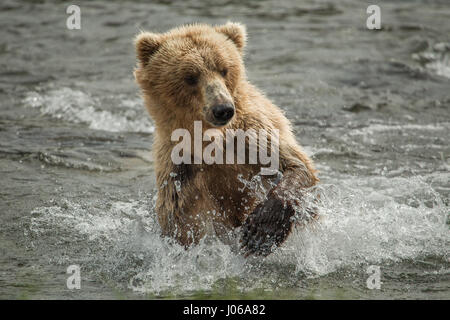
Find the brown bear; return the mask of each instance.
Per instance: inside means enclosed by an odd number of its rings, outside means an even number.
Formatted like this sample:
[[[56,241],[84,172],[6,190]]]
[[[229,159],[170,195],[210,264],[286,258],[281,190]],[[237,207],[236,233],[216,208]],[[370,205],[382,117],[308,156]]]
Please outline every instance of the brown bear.
[[[310,209],[298,214],[304,189],[315,185],[318,181],[312,162],[297,143],[291,129],[290,123],[281,111],[247,80],[243,60],[244,50],[246,43],[246,30],[243,25],[230,22],[224,25],[216,26],[196,24],[179,27],[162,34],[143,32],[135,38],[138,63],[134,76],[141,89],[146,107],[155,124],[153,151],[158,190],[156,211],[163,234],[174,238],[181,244],[187,247],[210,234],[221,236],[238,227],[242,228],[242,247],[246,255],[255,254],[267,255],[287,238],[295,221],[308,221],[316,216]],[[245,182],[260,174],[263,163],[207,163],[193,160],[175,164],[171,154],[178,141],[172,141],[172,133],[177,129],[183,128],[194,137],[195,121],[201,123],[202,133],[214,127],[225,135],[227,129],[264,130],[268,132],[268,143],[278,148],[279,162],[278,169],[283,176],[274,183],[274,175],[260,175],[262,185],[272,187],[263,198],[259,197],[254,189],[245,186]],[[237,149],[228,143],[221,146],[235,154]],[[186,159],[192,159],[196,155],[191,146]],[[247,136],[245,151],[248,157],[250,141]],[[278,133],[278,140],[272,135]]]

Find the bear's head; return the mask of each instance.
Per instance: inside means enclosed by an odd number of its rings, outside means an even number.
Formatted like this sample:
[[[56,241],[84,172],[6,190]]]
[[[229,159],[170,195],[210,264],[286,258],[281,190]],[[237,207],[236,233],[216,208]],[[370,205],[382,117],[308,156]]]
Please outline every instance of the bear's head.
[[[180,27],[163,34],[144,32],[138,35],[135,41],[137,56],[139,62],[135,74],[136,79],[143,91],[149,111],[152,117],[163,122],[176,118],[178,124],[188,119],[202,121],[211,127],[222,127],[228,124],[234,117],[236,96],[239,84],[245,77],[245,70],[243,64],[243,52],[246,41],[246,31],[243,25],[231,22],[215,27],[201,24],[197,24]],[[165,113],[165,117],[160,116]]]

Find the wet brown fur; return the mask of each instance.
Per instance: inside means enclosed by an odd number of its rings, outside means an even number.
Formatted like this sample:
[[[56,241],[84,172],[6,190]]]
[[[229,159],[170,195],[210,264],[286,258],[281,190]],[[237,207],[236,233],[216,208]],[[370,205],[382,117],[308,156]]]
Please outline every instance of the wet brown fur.
[[[145,104],[155,124],[153,150],[158,190],[156,209],[163,234],[176,238],[182,244],[187,246],[198,241],[207,234],[223,234],[227,231],[242,225],[249,214],[253,211],[260,201],[250,190],[238,191],[243,186],[237,177],[240,173],[247,181],[259,172],[261,165],[237,164],[233,165],[223,164],[188,164],[174,165],[171,159],[171,151],[177,143],[170,140],[173,129],[184,128],[190,131],[193,138],[193,124],[195,120],[202,121],[204,131],[213,127],[207,120],[211,99],[222,100],[231,99],[235,107],[235,115],[229,123],[218,129],[264,129],[269,132],[274,129],[278,129],[280,133],[280,172],[289,173],[289,179],[295,179],[295,184],[282,180],[277,190],[281,193],[290,188],[304,188],[314,185],[318,180],[312,162],[297,143],[292,133],[290,124],[281,110],[265,97],[263,93],[249,83],[246,77],[243,61],[243,57],[246,40],[246,32],[244,26],[236,23],[228,23],[221,26],[212,26],[197,24],[180,27],[163,34],[157,34],[145,32],[136,37],[135,42],[139,62],[135,72],[136,79],[141,88]],[[196,86],[189,86],[184,79],[191,74],[197,75],[199,80]],[[210,97],[207,91],[208,85],[214,85],[219,93]],[[180,181],[181,188],[178,192],[174,181]],[[223,68],[228,70],[226,77],[221,74]]]

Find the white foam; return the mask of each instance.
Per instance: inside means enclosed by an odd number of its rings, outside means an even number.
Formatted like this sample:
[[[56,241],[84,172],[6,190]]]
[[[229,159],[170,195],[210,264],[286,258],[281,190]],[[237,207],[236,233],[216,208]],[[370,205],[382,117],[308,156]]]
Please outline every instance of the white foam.
[[[441,131],[450,129],[450,123],[446,122],[445,123],[441,123],[433,125],[431,124],[422,125],[418,124],[393,124],[389,125],[383,124],[371,124],[368,126],[361,129],[354,129],[348,132],[348,135],[352,136],[353,135],[371,135],[379,132],[400,131],[414,130],[415,131]]]
[[[132,100],[127,99],[121,100],[120,105],[115,111],[105,110],[101,110],[101,103],[84,92],[64,87],[62,88],[49,90],[44,93],[33,92],[29,92],[24,99],[24,104],[30,107],[39,108],[42,114],[48,115],[54,118],[74,123],[83,123],[88,124],[91,129],[115,132],[142,132],[151,133],[155,130],[148,116],[142,116],[145,112],[140,99]],[[132,112],[137,110],[142,110],[142,112]]]
[[[450,65],[448,61],[449,60],[447,57],[447,61],[442,61],[440,60],[432,62],[425,66],[431,70],[435,71],[437,75],[442,76],[448,78],[450,78]]]
[[[442,43],[437,43],[431,48],[427,51],[420,53],[413,53],[412,58],[424,64],[426,68],[432,71],[438,75],[443,77],[450,78],[450,44],[441,42]]]

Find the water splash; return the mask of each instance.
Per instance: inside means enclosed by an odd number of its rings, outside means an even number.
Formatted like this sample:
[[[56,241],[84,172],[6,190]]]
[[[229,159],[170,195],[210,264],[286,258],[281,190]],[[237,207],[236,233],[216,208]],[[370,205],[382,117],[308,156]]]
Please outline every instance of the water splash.
[[[372,178],[354,178],[330,185],[323,185],[318,189],[320,196],[318,205],[322,220],[313,227],[297,230],[278,254],[295,260],[298,271],[311,275],[324,275],[344,267],[350,267],[367,263],[378,264],[387,261],[394,262],[428,255],[445,257],[449,255],[450,236],[449,227],[446,223],[448,216],[448,210],[437,193],[421,177],[401,178],[372,177]]]
[[[350,176],[313,189],[309,198],[318,207],[321,215],[319,222],[294,230],[287,242],[273,254],[266,258],[244,258],[236,251],[234,246],[225,245],[215,238],[204,239],[199,245],[187,250],[167,239],[160,237],[160,229],[153,211],[154,201],[153,197],[126,202],[111,202],[86,205],[65,201],[61,203],[57,201],[49,206],[36,208],[32,212],[27,230],[31,242],[57,243],[62,235],[71,245],[91,248],[82,258],[85,268],[104,281],[112,282],[140,293],[155,295],[187,294],[199,290],[212,290],[222,282],[234,282],[240,292],[263,288],[283,287],[303,277],[318,277],[346,268],[353,268],[366,263],[379,264],[429,256],[448,260],[450,241],[450,234],[447,222],[448,210],[440,197],[422,177],[403,178],[371,177],[358,178]]]
[[[426,51],[419,53],[412,54],[412,58],[420,63],[428,69],[432,71],[438,75],[443,77],[450,78],[450,43],[439,42],[441,43],[436,43],[433,47]]]

